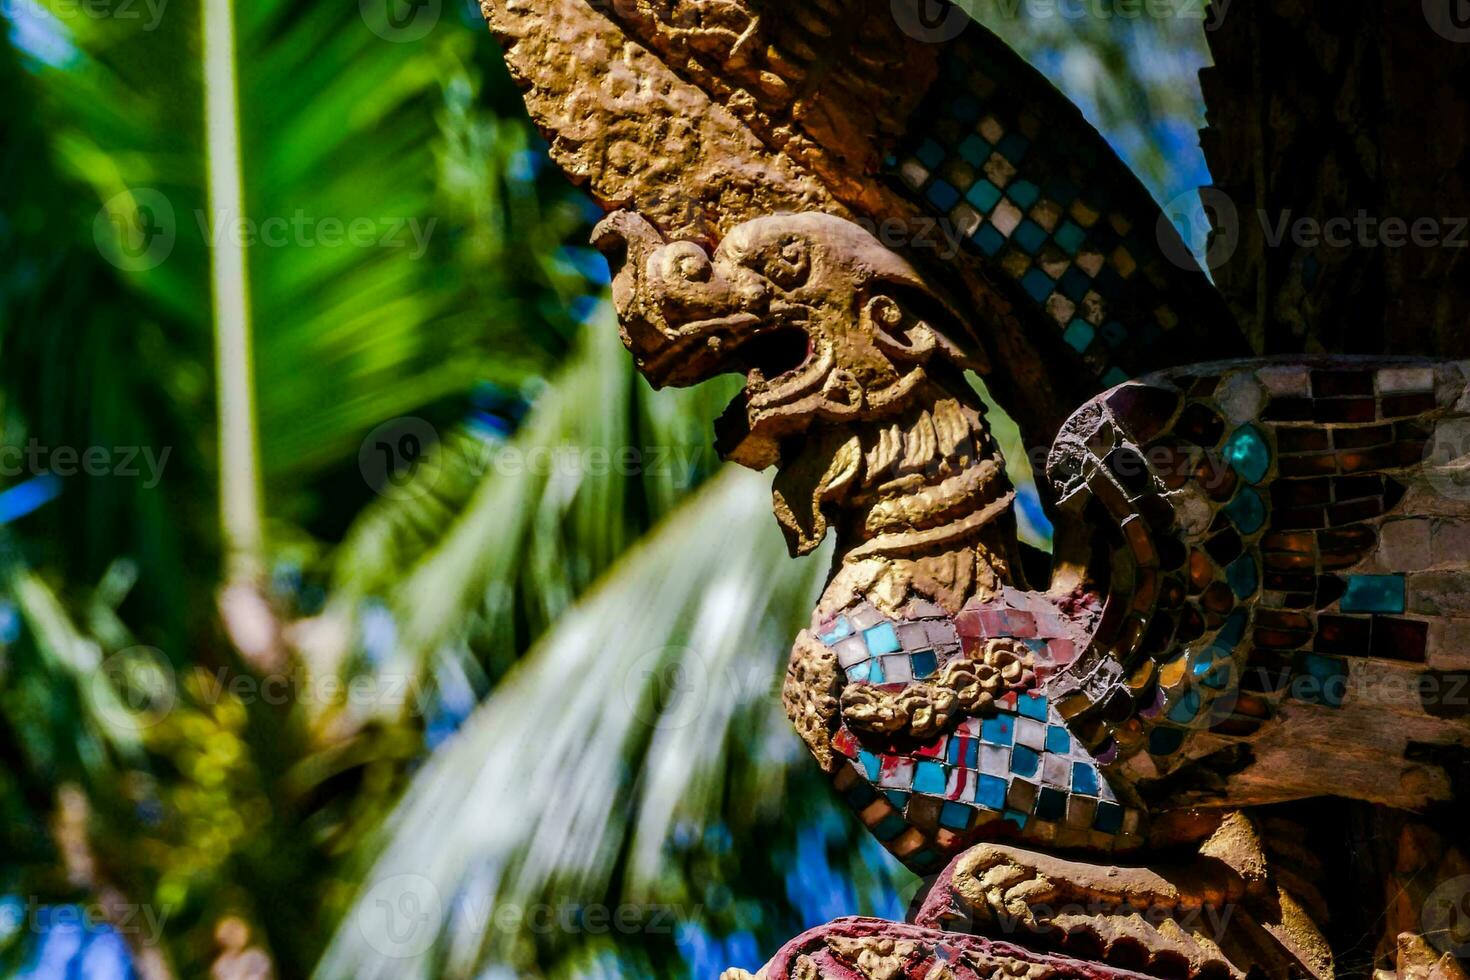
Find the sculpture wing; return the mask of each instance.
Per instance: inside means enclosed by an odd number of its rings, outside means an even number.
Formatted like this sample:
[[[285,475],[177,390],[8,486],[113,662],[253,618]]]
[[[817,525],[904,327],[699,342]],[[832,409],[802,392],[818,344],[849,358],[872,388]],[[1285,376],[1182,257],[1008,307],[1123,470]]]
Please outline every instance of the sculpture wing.
[[[1453,698],[1444,672],[1467,664],[1444,618],[1470,603],[1470,556],[1447,545],[1470,529],[1470,494],[1440,462],[1463,455],[1465,363],[1377,359],[1297,360],[1210,364],[1156,375],[1119,387],[1084,406],[1063,429],[1048,466],[1068,522],[1059,534],[1059,558],[1099,582],[1106,602],[1091,644],[1053,688],[1061,712],[1078,735],[1152,802],[1173,807],[1228,796],[1233,803],[1269,802],[1322,793],[1325,770],[1337,795],[1415,808],[1452,795],[1446,768],[1470,742],[1465,695]]]
[[[635,209],[668,239],[693,239],[709,247],[742,221],[771,213],[820,210],[859,222],[953,291],[957,306],[972,311],[973,345],[1002,367],[990,382],[1033,446],[1045,447],[1081,397],[1141,372],[1248,352],[1219,298],[1139,182],[1067,99],[1001,42],[955,7],[926,22],[922,0],[823,0],[775,11],[753,0],[697,4],[570,0],[483,0],[486,17],[507,48],[507,60],[558,164],[608,209]]]

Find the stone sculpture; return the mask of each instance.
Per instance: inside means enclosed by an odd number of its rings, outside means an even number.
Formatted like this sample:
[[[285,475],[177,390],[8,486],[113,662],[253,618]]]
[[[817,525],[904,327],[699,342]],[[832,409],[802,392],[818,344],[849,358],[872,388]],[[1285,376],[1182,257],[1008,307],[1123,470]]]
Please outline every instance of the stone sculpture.
[[[559,163],[610,209],[594,240],[610,259],[624,341],[654,385],[688,385],[737,371],[747,382],[716,427],[723,457],[774,472],[775,513],[795,555],[835,535],[837,562],[808,629],[796,639],[782,697],[795,728],[860,819],[910,869],[936,877],[907,924],[844,919],[788,943],[761,977],[889,977],[1334,976],[1334,954],[1320,926],[1330,912],[1306,829],[1273,813],[1268,804],[1328,794],[1411,811],[1456,798],[1470,721],[1424,684],[1454,685],[1470,665],[1452,612],[1470,607],[1470,559],[1451,543],[1470,528],[1470,494],[1455,491],[1456,432],[1470,431],[1470,363],[1403,358],[1252,358],[1208,285],[1126,169],[1055,91],[976,26],[943,43],[920,43],[903,30],[903,7],[831,0],[778,12],[764,4],[485,0],[485,10]],[[1013,489],[966,370],[985,375],[1030,436],[1054,434],[1043,473],[1058,533],[1045,571],[1016,544]],[[1394,935],[1398,976],[1463,976],[1420,937]],[[915,240],[926,219],[956,231],[957,252],[938,257]],[[890,221],[912,233],[901,250],[880,238]]]

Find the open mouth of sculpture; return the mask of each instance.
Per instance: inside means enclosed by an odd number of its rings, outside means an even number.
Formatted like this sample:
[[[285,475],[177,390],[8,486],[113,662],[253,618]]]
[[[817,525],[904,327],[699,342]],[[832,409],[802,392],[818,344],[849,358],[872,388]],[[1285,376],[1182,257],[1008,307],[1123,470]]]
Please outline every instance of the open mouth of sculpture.
[[[814,352],[810,337],[805,331],[797,327],[781,327],[752,336],[732,353],[733,364],[746,376],[747,384],[755,387],[774,386],[793,377],[811,361]]]

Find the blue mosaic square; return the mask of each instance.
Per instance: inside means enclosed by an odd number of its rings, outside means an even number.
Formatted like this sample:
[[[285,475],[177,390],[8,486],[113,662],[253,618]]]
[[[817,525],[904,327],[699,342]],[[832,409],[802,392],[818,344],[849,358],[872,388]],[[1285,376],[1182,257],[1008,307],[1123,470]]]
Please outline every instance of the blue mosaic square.
[[[1019,133],[1009,133],[1001,139],[997,145],[997,149],[1009,160],[1013,163],[1019,163],[1024,157],[1029,146],[1029,141]]]
[[[990,144],[977,134],[971,134],[962,141],[958,149],[961,158],[975,168],[979,169],[992,152],[992,148]]]
[[[1064,220],[1054,233],[1053,237],[1059,247],[1069,255],[1075,256],[1085,239],[1085,231],[1071,220]]]
[[[916,152],[917,158],[931,170],[938,167],[945,160],[946,153],[944,149],[938,142],[931,138],[926,138]]]
[[[987,179],[981,178],[974,183],[966,194],[966,200],[983,213],[988,214],[1001,199],[1001,191],[996,185]]]
[[[916,764],[913,785],[913,791],[939,795],[943,795],[947,786],[947,776],[943,766],[937,762],[924,759]]]
[[[1024,829],[1028,820],[1028,815],[1022,812],[1014,810],[1006,810],[1003,815],[1003,820],[1011,822],[1020,829]]]
[[[947,211],[960,201],[960,193],[955,187],[943,180],[935,180],[931,185],[927,194],[929,201],[941,210]]]
[[[1023,694],[1017,698],[1017,707],[1020,714],[1024,717],[1045,722],[1047,717],[1047,703],[1046,698],[1032,694]]]
[[[1068,267],[1059,280],[1061,292],[1074,302],[1081,302],[1091,287],[1091,279],[1080,267],[1073,265]]]
[[[1290,684],[1289,697],[1300,702],[1337,708],[1342,706],[1347,685],[1348,669],[1346,661],[1341,658],[1314,653],[1300,653],[1294,660],[1294,675]]]
[[[1222,648],[1227,652],[1233,650],[1243,637],[1247,618],[1245,610],[1236,610],[1228,618],[1216,635],[1214,645]]]
[[[864,638],[870,652],[875,655],[896,652],[901,648],[895,628],[891,622],[884,622],[870,628],[864,632]]]
[[[879,778],[881,762],[878,756],[865,749],[859,749],[858,760],[864,769],[869,780],[876,783]]]
[[[1039,188],[1033,183],[1027,180],[1016,180],[1009,185],[1005,194],[1020,207],[1023,211],[1029,209],[1039,197],[1040,193]]]
[[[1259,493],[1251,487],[1243,487],[1232,502],[1223,509],[1242,534],[1251,534],[1258,530],[1264,523],[1266,515],[1264,502]]]
[[[1254,557],[1248,552],[1240,557],[1227,568],[1226,573],[1227,582],[1235,596],[1241,599],[1248,598],[1256,593],[1259,583],[1258,573]]]
[[[1070,346],[1079,353],[1085,352],[1094,340],[1096,332],[1092,325],[1081,319],[1074,319],[1068,326],[1063,334],[1063,340]],[[1066,276],[1065,274],[1062,281],[1065,282]]]
[[[948,745],[948,760],[952,765],[973,769],[978,766],[978,758],[979,742],[972,738],[952,737]]]
[[[983,253],[992,257],[996,255],[1006,243],[1005,237],[993,225],[986,223],[972,236],[972,240]]]
[[[1016,775],[1024,777],[1031,777],[1035,775],[1040,763],[1040,756],[1037,751],[1026,746],[1017,744],[1012,749],[1010,765],[1011,772]]]
[[[880,659],[875,658],[869,661],[866,666],[869,668],[867,672],[867,681],[872,684],[881,684],[886,683],[887,679]]]
[[[993,717],[982,720],[981,735],[984,741],[992,744],[1005,745],[1011,745],[1014,737],[1014,723],[1012,718],[1005,715],[998,715]]]
[[[969,822],[975,811],[970,807],[954,801],[948,801],[941,808],[939,816],[939,825],[948,829],[961,832],[967,830],[969,826]]]
[[[1346,589],[1340,601],[1340,607],[1343,612],[1362,613],[1404,613],[1406,606],[1406,585],[1404,575],[1349,575],[1347,579]]]
[[[977,779],[976,802],[986,808],[999,811],[1004,809],[1004,805],[1007,786],[1006,780],[984,774],[980,774]]]
[[[1123,808],[1117,804],[1107,801],[1099,801],[1093,824],[1094,829],[1111,834],[1115,834],[1122,828]]]
[[[908,803],[911,793],[899,790],[889,790],[884,792],[884,795],[893,806],[901,811]]]
[[[1022,221],[1012,234],[1012,240],[1030,255],[1036,255],[1045,243],[1047,239],[1047,234],[1043,228],[1029,218]]]
[[[866,808],[877,796],[876,791],[866,782],[858,781],[843,794],[844,798],[851,807],[860,810]]]
[[[871,668],[877,661],[869,660],[846,669],[846,678],[851,682],[865,682],[869,681]]]
[[[845,616],[839,616],[835,621],[831,631],[821,636],[821,641],[829,646],[851,634],[851,625]]]
[[[1201,705],[1201,699],[1200,692],[1196,689],[1190,688],[1168,709],[1167,717],[1176,723],[1185,724],[1192,722],[1199,712]]]
[[[912,666],[913,676],[918,679],[926,678],[934,674],[937,669],[937,654],[933,651],[921,651],[912,654]]]
[[[1048,752],[1056,754],[1066,754],[1070,749],[1070,734],[1063,726],[1047,726],[1045,746]]]
[[[1054,821],[1064,818],[1067,795],[1064,791],[1050,787],[1044,787],[1039,791],[1035,812],[1036,819]]]
[[[1041,303],[1054,291],[1055,283],[1043,270],[1037,267],[1033,267],[1022,277],[1022,285],[1025,290],[1036,302]]]
[[[906,820],[896,812],[888,815],[871,828],[871,831],[878,840],[883,841],[893,840],[907,828]]]
[[[1125,383],[1131,376],[1116,366],[1107,371],[1103,376],[1101,380],[1105,386],[1110,388]]]
[[[1098,773],[1090,764],[1083,762],[1074,762],[1072,766],[1072,792],[1095,797],[1099,791],[1099,782]]]

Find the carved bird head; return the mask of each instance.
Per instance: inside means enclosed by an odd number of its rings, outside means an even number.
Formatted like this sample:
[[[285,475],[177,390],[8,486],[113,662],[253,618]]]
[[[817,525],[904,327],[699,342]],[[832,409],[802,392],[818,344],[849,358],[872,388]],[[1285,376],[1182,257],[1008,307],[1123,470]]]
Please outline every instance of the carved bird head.
[[[613,290],[625,342],[643,372],[655,386],[687,386],[730,371],[745,374],[747,384],[719,422],[719,448],[726,458],[760,469],[780,461],[780,443],[821,423],[845,423],[895,412],[938,361],[982,371],[986,365],[953,342],[966,331],[961,317],[910,264],[857,224],[822,212],[756,217],[730,231],[712,253],[693,241],[667,241],[643,218],[626,210],[607,217],[594,232],[593,242],[607,255],[615,271]]]

